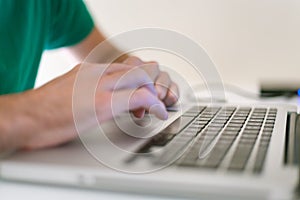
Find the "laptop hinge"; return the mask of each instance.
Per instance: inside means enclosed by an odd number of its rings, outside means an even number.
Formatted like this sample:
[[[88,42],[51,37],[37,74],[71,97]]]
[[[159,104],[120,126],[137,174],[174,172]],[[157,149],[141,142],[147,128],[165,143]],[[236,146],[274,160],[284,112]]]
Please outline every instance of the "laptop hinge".
[[[297,123],[299,116],[300,115],[295,112],[291,112],[293,113],[288,113],[287,119],[286,136],[286,150],[285,163],[288,164],[297,164],[298,162],[297,154],[298,156],[297,149],[298,144],[297,137]]]
[[[295,194],[294,194],[297,199],[300,197],[300,169],[299,160],[300,160],[299,156],[300,156],[299,148],[300,136],[299,138],[300,132],[300,115],[295,112],[293,112],[288,114],[287,119],[287,124],[286,131],[287,129],[286,136],[286,150],[285,163],[288,164],[294,165],[298,165],[298,183],[295,189]]]
[[[300,154],[299,150],[300,150],[299,146],[300,142],[300,114],[295,113],[297,112],[293,112],[288,114],[287,122],[286,147],[286,156],[285,160],[287,164],[298,165],[298,184],[296,188],[296,196],[299,197],[300,193],[300,167],[299,162],[300,158]]]

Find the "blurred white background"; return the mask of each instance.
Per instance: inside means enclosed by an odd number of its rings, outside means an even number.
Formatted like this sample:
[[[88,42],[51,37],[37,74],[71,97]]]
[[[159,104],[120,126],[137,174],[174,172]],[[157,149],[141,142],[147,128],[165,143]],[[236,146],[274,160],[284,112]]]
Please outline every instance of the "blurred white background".
[[[99,28],[108,36],[143,27],[158,27],[170,29],[186,35],[205,48],[211,58],[216,65],[224,82],[231,83],[242,86],[246,85],[256,87],[261,79],[299,79],[300,69],[300,0],[294,0],[153,0],[149,1],[143,0],[85,0]],[[70,69],[74,64],[59,50],[44,53],[36,85],[38,86],[58,75]],[[173,66],[180,69],[187,67],[177,59],[169,55],[157,55],[152,52],[141,52],[144,59],[157,60],[164,64]]]

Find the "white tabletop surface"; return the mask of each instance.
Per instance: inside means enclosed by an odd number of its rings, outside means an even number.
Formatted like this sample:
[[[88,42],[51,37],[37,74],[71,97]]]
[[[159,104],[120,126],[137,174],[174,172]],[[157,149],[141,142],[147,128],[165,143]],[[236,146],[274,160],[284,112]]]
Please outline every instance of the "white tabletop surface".
[[[171,198],[153,196],[149,196],[141,195],[111,192],[106,191],[82,189],[74,188],[53,186],[33,184],[24,183],[10,182],[0,181],[0,194],[1,200],[24,200],[28,199],[33,200],[54,200],[52,199],[59,200],[64,200],[68,199],[77,200],[82,200],[80,199],[89,200],[110,199],[135,200],[144,199],[148,200],[153,199],[164,199],[166,200]]]

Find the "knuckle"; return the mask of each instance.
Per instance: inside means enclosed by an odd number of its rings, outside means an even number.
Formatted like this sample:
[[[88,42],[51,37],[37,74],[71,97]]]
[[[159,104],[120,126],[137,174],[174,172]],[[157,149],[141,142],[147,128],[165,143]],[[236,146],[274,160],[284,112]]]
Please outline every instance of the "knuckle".
[[[178,96],[175,94],[171,92],[169,95],[170,101],[174,103],[178,100]]]
[[[158,63],[156,63],[150,62],[152,63],[148,63],[144,65],[144,69],[149,73],[150,77],[153,77],[151,78],[155,79],[159,76],[160,72],[159,66]]]
[[[160,65],[156,62],[152,62],[151,65],[152,63],[152,69],[157,72],[160,71],[159,66]]]
[[[133,75],[142,82],[146,82],[151,80],[148,74],[145,70],[137,68],[137,69],[134,70],[135,73]]]
[[[168,100],[169,100],[171,104],[173,104],[177,102],[179,98],[178,92],[176,91],[177,92],[173,91],[169,91],[168,94]]]
[[[164,71],[161,71],[161,76],[168,80],[170,80],[171,79],[168,73]]]

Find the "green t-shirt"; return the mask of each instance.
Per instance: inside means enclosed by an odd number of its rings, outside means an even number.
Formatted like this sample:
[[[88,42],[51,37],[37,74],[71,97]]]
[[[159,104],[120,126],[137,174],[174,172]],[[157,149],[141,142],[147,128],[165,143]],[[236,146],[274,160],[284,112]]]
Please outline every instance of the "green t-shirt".
[[[41,57],[44,50],[73,45],[83,40],[92,30],[94,26],[93,21],[89,13],[82,0],[0,0],[0,94],[4,94],[20,92],[34,87],[36,77]]]

